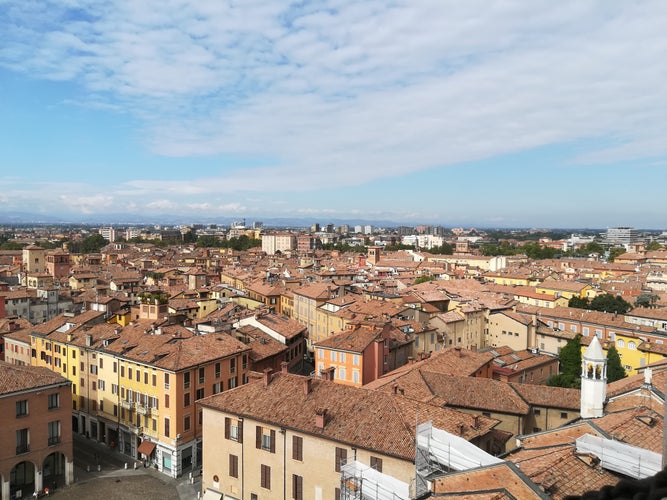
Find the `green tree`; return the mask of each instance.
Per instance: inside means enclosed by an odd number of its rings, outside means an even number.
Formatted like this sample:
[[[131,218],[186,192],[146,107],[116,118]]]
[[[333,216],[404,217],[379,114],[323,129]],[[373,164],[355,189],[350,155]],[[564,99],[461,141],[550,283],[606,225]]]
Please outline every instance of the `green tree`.
[[[626,251],[623,247],[614,247],[609,250],[609,255],[608,259],[610,262],[614,262],[617,257],[627,252]]]
[[[433,281],[436,279],[432,276],[425,275],[418,277],[414,282],[414,284],[419,284],[431,281]]]
[[[611,313],[610,312],[621,314],[624,314],[632,308],[632,305],[626,301],[619,295],[613,295],[605,293],[605,294],[598,295],[591,300],[589,309],[599,311]]]
[[[95,253],[99,253],[102,248],[110,242],[101,235],[99,234],[93,234],[86,237],[80,241],[72,241],[70,244],[70,250],[74,253],[80,253],[84,254]]]
[[[558,375],[549,378],[546,385],[565,387],[579,388],[581,383],[580,378],[582,361],[581,346],[581,335],[577,334],[573,339],[569,340],[559,353],[560,371]]]
[[[215,236],[209,235],[201,235],[197,240],[197,246],[204,248],[218,248],[222,246],[220,239]]]
[[[610,383],[623,378],[627,377],[627,374],[623,368],[619,354],[615,346],[612,345],[607,352],[607,382]]]
[[[183,236],[183,242],[187,244],[188,243],[196,243],[198,238],[197,237],[196,232],[191,230],[186,232]]]
[[[641,293],[637,298],[634,304],[636,308],[637,307],[654,307],[656,303],[659,299],[659,296],[655,294]]]
[[[646,250],[649,251],[655,251],[660,250],[663,248],[661,244],[656,241],[652,241],[646,246]]]
[[[581,248],[583,254],[588,255],[594,253],[599,255],[603,255],[604,253],[604,247],[600,244],[596,242],[590,242],[582,247],[582,250]]]
[[[588,309],[590,305],[589,299],[585,297],[583,298],[576,296],[574,296],[570,298],[568,302],[568,306],[573,308]]]

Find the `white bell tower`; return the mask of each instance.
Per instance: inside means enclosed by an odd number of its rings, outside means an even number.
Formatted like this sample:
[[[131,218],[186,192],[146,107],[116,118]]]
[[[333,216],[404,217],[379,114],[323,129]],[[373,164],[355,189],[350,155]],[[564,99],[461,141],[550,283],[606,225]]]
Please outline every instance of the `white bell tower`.
[[[607,360],[597,336],[594,336],[590,344],[586,350],[582,358],[581,389],[581,418],[591,418],[602,417],[604,413],[604,402],[606,398],[607,370]]]

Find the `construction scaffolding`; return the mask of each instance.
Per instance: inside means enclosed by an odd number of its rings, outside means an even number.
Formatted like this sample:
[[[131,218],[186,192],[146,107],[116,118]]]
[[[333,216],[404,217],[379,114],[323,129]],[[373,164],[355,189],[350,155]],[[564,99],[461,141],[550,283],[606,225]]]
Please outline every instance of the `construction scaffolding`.
[[[586,434],[576,439],[576,449],[578,453],[592,454],[600,459],[600,464],[603,468],[613,471],[638,479],[653,476],[662,470],[662,458],[661,454],[613,440],[598,437],[591,434]]]
[[[393,477],[378,471],[357,461],[351,461],[341,466],[341,500],[410,500],[409,489],[409,485]]]
[[[450,471],[461,471],[503,462],[504,461],[489,454],[462,438],[432,426],[432,422],[428,421],[417,426],[416,461],[415,460],[416,475],[414,489],[414,498],[420,498],[430,492],[429,483],[429,477],[445,474]]]

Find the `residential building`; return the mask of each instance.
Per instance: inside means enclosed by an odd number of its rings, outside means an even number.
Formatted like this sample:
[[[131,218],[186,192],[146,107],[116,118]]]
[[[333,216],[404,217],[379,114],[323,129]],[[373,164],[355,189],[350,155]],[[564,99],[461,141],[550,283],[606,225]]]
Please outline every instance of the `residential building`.
[[[273,255],[278,252],[283,253],[297,249],[297,237],[295,234],[286,232],[261,233],[262,247],[262,251],[269,255]]]
[[[497,421],[484,417],[476,418],[457,411],[421,402],[410,401],[397,394],[388,394],[336,384],[329,380],[309,378],[290,374],[285,371],[274,374],[267,370],[262,376],[241,387],[198,401],[203,409],[204,456],[202,476],[202,492],[206,495],[237,498],[279,498],[335,500],[341,497],[341,470],[346,463],[353,460],[409,484],[415,475],[415,436],[416,421],[429,419],[439,428],[447,430],[484,449],[493,447],[493,430]],[[221,439],[208,439],[213,434]]]
[[[73,467],[73,447],[69,398],[71,382],[45,368],[13,365],[0,360],[0,412],[2,419],[0,430],[0,495],[2,499],[28,498],[35,492],[41,492],[46,489],[68,485],[74,480]]]

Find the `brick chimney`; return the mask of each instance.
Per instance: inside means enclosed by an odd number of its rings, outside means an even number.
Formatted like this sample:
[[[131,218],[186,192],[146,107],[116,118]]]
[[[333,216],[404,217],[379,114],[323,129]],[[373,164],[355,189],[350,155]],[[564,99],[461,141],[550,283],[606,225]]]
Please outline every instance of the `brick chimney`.
[[[462,350],[460,346],[456,346],[455,349],[455,351],[458,357],[461,357],[462,355]]]
[[[393,394],[398,394],[398,384],[394,382],[391,387],[392,387],[392,390]]]
[[[325,369],[321,371],[322,379],[330,381],[334,381],[335,369],[336,368],[332,366]]]
[[[312,389],[312,378],[308,377],[303,380],[303,387],[304,395],[309,395]]]
[[[316,408],[315,423],[316,427],[321,428],[319,429],[324,429],[326,423],[327,409],[325,408],[318,408],[317,410]]]
[[[271,381],[272,377],[272,370],[271,368],[267,368],[263,370],[263,377],[264,387],[267,387]]]
[[[288,373],[288,369],[289,363],[285,361],[282,361],[280,367],[281,365],[281,372],[282,374],[286,374]]]

